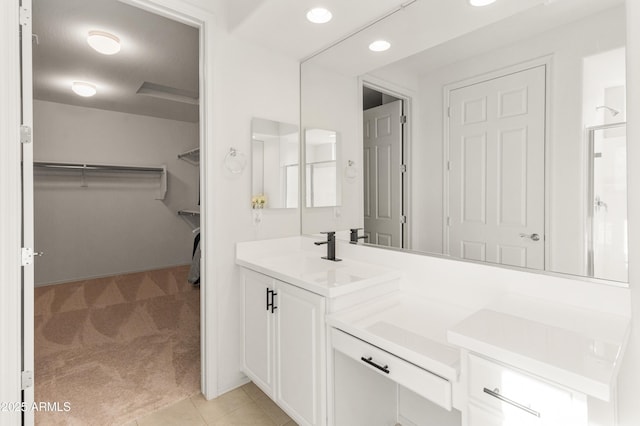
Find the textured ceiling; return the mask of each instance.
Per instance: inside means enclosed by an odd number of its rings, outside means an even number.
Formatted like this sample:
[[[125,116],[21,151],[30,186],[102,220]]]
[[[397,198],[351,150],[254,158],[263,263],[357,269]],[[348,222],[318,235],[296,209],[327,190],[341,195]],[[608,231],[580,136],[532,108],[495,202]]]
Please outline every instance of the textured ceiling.
[[[425,50],[396,62],[386,67],[376,70],[372,74],[389,72],[394,73],[403,72],[415,75],[422,75],[436,69],[476,55],[482,54],[504,46],[510,45],[518,41],[527,39],[594,14],[599,13],[617,6],[624,7],[624,0],[557,0],[549,5],[540,5],[506,19]]]
[[[294,59],[303,59],[341,39],[407,2],[409,0],[323,0],[319,2],[315,0],[250,0],[257,7],[252,11],[241,9],[244,13],[241,20],[235,15],[233,31],[238,37],[266,47]],[[307,11],[320,5],[332,11],[333,18],[330,22],[321,25],[310,23],[306,18]],[[230,12],[241,13],[237,6],[227,10],[228,18],[231,22]],[[236,2],[243,3],[238,0],[227,0]]]
[[[81,106],[194,122],[198,120],[198,107],[170,100],[135,94],[144,81],[193,93],[198,93],[198,33],[196,29],[144,11],[116,0],[33,0],[33,32],[38,35],[39,45],[34,44],[34,97],[38,99]],[[323,0],[322,5],[333,11],[334,17],[330,23],[323,25],[312,24],[305,19],[306,11],[319,5],[315,0],[186,0],[190,3],[222,15],[228,31],[240,38],[294,59],[302,59],[333,43],[402,4],[405,0]],[[117,35],[122,41],[122,52],[112,56],[104,56],[92,50],[85,41],[89,30],[103,30]],[[74,80],[84,80],[97,84],[98,94],[90,99],[76,96],[69,87]]]
[[[198,121],[198,106],[175,101],[135,94],[144,81],[197,94],[199,73],[198,58],[198,30],[188,26],[113,0],[33,0],[33,31],[38,37],[38,44],[33,44],[34,97],[38,99],[80,106],[193,122]],[[109,56],[99,54],[87,45],[86,37],[89,30],[103,30],[117,35],[121,39],[122,49],[118,54]],[[71,83],[75,80],[83,80],[95,83],[99,92],[93,98],[82,98],[71,91]]]
[[[538,21],[527,18],[517,24],[522,28],[529,24],[532,33],[537,26],[559,25],[580,9],[604,7],[624,0],[556,0],[545,7],[546,0],[519,0],[501,1],[488,8],[471,8],[465,0],[418,0],[403,10],[370,27],[366,25],[402,5],[408,0],[323,0],[322,4],[333,12],[334,18],[330,23],[322,25],[309,23],[305,17],[306,11],[319,4],[315,0],[186,0],[191,3],[223,15],[228,30],[238,37],[294,59],[303,59],[329,46],[360,29],[357,34],[314,58],[312,62],[352,75],[358,75],[411,56],[425,49],[443,46],[434,66],[455,59],[455,51],[487,48],[486,44],[510,38],[506,29],[503,36],[496,37],[498,26],[489,30],[491,24],[529,10],[538,13]],[[198,93],[198,29],[144,11],[116,0],[33,0],[34,33],[38,35],[39,45],[34,44],[34,98],[69,104],[193,122],[198,121],[198,106],[135,94],[144,81],[193,93]],[[92,50],[86,42],[86,34],[93,29],[108,31],[118,35],[122,41],[122,52],[112,56],[104,56]],[[91,98],[80,98],[69,89],[73,80],[87,80],[97,84],[98,94]],[[448,42],[483,27],[487,27],[483,46],[473,40],[459,43],[456,49]],[[386,38],[392,41],[392,50],[374,55],[365,48],[375,38]],[[426,60],[435,60],[433,54],[424,59],[418,55],[409,60],[415,68],[424,68]]]
[[[505,0],[497,2],[485,8],[471,7],[466,0],[418,0],[411,5],[309,60],[308,63],[335,70],[345,75],[355,76],[364,74],[410,57],[399,67],[408,71],[407,65],[413,67],[414,72],[444,65],[470,54],[490,50],[504,44],[517,37],[531,36],[548,28],[552,28],[624,2],[623,0]],[[378,38],[391,41],[392,48],[386,52],[374,53],[368,50],[367,45]]]

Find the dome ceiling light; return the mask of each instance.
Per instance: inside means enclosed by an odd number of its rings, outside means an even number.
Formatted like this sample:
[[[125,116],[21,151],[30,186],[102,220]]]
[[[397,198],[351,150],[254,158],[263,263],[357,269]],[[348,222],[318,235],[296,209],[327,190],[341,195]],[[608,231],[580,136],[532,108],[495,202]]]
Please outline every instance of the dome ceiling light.
[[[74,81],[71,87],[74,92],[78,95],[84,97],[89,97],[94,96],[97,92],[96,86],[91,83],[78,81]]]
[[[103,31],[99,31],[90,31],[87,40],[88,44],[95,50],[100,53],[106,55],[112,55],[117,53],[121,50],[120,40],[117,36]]]

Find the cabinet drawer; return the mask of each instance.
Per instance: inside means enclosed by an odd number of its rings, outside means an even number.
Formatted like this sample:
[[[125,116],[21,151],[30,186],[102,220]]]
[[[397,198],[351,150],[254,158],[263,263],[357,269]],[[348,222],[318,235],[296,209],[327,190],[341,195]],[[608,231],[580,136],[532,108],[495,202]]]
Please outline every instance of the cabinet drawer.
[[[451,392],[451,385],[449,381],[404,360],[390,353],[341,331],[333,328],[331,334],[333,349],[337,350],[368,367],[372,370],[407,388],[438,405],[448,410],[452,409]]]
[[[503,417],[501,413],[494,412],[486,408],[470,403],[468,407],[468,426],[540,426],[541,424],[540,419],[536,417],[527,415],[526,413],[521,414],[517,413],[515,416],[511,416],[507,418]]]
[[[544,380],[470,354],[469,359],[469,394],[471,401],[479,402],[503,414],[505,418],[512,418],[516,416],[522,419],[531,419],[536,424],[553,425],[557,424],[572,425],[581,425],[586,424],[586,396],[579,394],[575,394],[568,390],[548,383]],[[528,420],[522,420],[521,424],[530,424]]]

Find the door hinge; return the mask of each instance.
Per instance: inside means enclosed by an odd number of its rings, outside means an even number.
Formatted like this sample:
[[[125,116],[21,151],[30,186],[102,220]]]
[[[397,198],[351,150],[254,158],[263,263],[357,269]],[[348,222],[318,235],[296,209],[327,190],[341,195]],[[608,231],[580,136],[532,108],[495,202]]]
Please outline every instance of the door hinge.
[[[22,371],[21,374],[21,389],[24,390],[33,386],[33,371]]]
[[[450,171],[451,169],[451,162],[449,161],[446,162],[446,167],[447,171]]]
[[[406,124],[407,122],[407,116],[405,115],[401,115],[400,119],[400,123],[402,124]]]
[[[30,24],[31,22],[31,11],[29,8],[25,7],[20,7],[19,12],[19,22],[21,26],[26,26]]]
[[[407,171],[407,166],[404,164],[403,163],[400,167],[401,174],[402,173],[406,173]]]
[[[401,218],[401,224],[406,224],[407,222],[407,217],[406,215],[402,215]]]
[[[451,107],[447,107],[447,117],[449,117],[450,119],[451,115]]]
[[[447,217],[446,220],[446,225],[449,226],[451,225],[451,222],[450,217]]]
[[[25,248],[23,247],[21,251],[21,265],[24,266],[30,265],[33,263],[34,255],[33,249],[29,248]]]
[[[34,257],[37,256],[41,256],[45,253],[41,252],[36,252],[31,248],[24,248],[24,246],[21,250],[21,266],[25,266],[30,265],[34,262]]]
[[[20,127],[20,142],[23,144],[31,143],[32,141],[32,130],[30,126],[22,125]]]

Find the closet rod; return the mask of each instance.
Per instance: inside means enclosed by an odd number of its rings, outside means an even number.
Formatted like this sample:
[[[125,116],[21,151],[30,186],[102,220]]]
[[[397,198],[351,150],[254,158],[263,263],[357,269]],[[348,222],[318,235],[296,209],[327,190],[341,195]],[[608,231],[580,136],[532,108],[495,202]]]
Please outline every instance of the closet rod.
[[[125,172],[150,173],[159,174],[160,180],[160,188],[155,200],[164,200],[167,192],[167,170],[166,166],[156,167],[134,166],[107,165],[93,164],[71,163],[40,162],[34,162],[33,167],[55,170],[76,170],[82,172],[82,186],[87,186],[85,180],[85,172],[90,171],[108,171]]]
[[[165,173],[165,168],[161,167],[126,166],[110,165],[87,164],[71,163],[59,163],[37,162],[32,163],[35,167],[55,169],[84,170],[93,170],[116,171],[142,172],[157,173]]]

